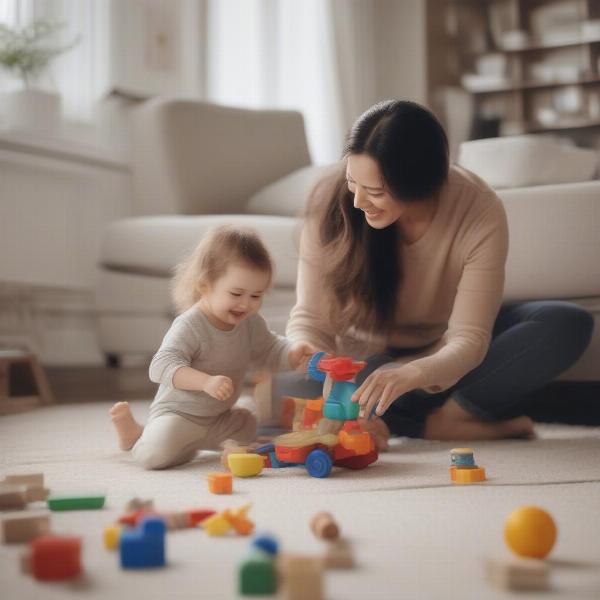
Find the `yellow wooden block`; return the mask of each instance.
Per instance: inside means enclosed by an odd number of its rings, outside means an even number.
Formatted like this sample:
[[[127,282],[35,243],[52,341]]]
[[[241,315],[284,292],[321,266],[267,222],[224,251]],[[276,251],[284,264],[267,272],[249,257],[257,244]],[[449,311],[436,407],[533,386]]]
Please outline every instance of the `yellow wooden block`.
[[[486,480],[485,468],[481,467],[461,468],[451,467],[451,477],[453,482],[459,484],[467,484],[481,482]]]
[[[104,529],[104,544],[107,549],[112,550],[117,549],[120,540],[121,526],[116,524],[108,526]]]

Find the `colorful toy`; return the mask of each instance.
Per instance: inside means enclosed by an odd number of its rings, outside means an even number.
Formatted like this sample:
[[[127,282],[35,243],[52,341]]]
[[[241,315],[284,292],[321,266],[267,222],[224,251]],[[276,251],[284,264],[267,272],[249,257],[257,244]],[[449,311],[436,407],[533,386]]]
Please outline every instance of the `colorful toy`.
[[[263,533],[254,537],[251,544],[255,547],[272,556],[278,555],[279,545],[275,537],[267,533]]]
[[[314,355],[309,362],[309,373],[313,378],[324,382],[323,391],[324,398],[309,400],[295,399],[298,410],[294,417],[295,431],[276,437],[274,442],[257,448],[255,452],[265,456],[265,467],[277,468],[304,465],[310,476],[321,478],[328,477],[333,465],[354,469],[362,469],[377,460],[378,456],[373,439],[369,432],[363,431],[356,420],[360,409],[359,405],[351,400],[352,395],[358,386],[351,380],[367,363],[354,361],[351,357],[337,357],[320,352]]]
[[[228,465],[232,474],[238,477],[250,477],[258,475],[262,471],[264,463],[264,457],[254,453],[233,453],[228,455]]]
[[[449,468],[450,477],[453,482],[459,484],[467,484],[485,481],[486,479],[485,469],[476,465],[474,459],[472,448],[454,448],[450,451],[451,457],[451,465]]]
[[[208,534],[214,536],[220,536],[229,533],[232,529],[239,535],[248,535],[254,530],[254,523],[248,519],[247,514],[252,504],[249,503],[236,510],[227,509],[220,513],[215,514],[205,519],[201,524]]]
[[[79,510],[88,509],[99,509],[103,507],[105,502],[105,496],[101,494],[93,494],[89,495],[84,495],[62,496],[56,495],[48,496],[46,500],[49,509],[55,511]]]
[[[215,494],[231,494],[233,489],[232,478],[232,474],[228,472],[214,472],[209,474],[208,479],[209,491]]]
[[[164,521],[161,517],[153,516],[146,516],[137,529],[121,531],[120,542],[120,559],[122,568],[140,568],[159,567],[165,565],[165,540],[166,526]]]
[[[24,558],[22,565],[24,570],[31,573],[37,580],[61,580],[70,579],[79,575],[81,571],[81,538],[47,535],[31,541],[29,553]]]
[[[238,574],[238,587],[240,595],[270,595],[275,594],[277,585],[274,561],[272,556],[260,550],[256,549],[240,563]]]
[[[162,516],[165,520],[168,529],[178,529],[194,527],[216,512],[211,509],[191,509],[186,511],[176,512],[159,512],[154,510],[144,509],[140,509],[121,516],[118,520],[118,524],[134,527],[138,525],[145,516]]]
[[[534,506],[524,506],[516,509],[510,513],[506,521],[504,532],[505,541],[513,552],[519,556],[542,559],[546,557],[553,548],[557,535],[556,525],[551,515],[541,508]]]
[[[25,512],[26,513],[15,515],[3,516],[0,521],[1,527],[1,538],[3,543],[19,543],[28,542],[36,538],[50,533],[50,527],[49,514],[45,513],[41,513]]]
[[[328,540],[332,540],[339,537],[339,528],[331,513],[323,511],[315,514],[310,521],[310,527],[317,538]]]

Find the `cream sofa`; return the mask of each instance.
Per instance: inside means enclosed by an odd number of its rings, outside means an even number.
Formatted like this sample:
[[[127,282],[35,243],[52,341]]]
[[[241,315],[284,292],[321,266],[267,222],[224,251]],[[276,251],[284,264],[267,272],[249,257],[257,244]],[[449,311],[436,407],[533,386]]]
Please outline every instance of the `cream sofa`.
[[[169,282],[174,264],[193,246],[207,228],[220,223],[240,223],[259,229],[275,258],[276,270],[273,288],[265,301],[263,313],[275,331],[283,332],[294,298],[301,210],[310,188],[330,167],[311,166],[302,118],[298,113],[283,111],[254,111],[183,100],[157,99],[145,103],[133,116],[134,190],[137,216],[112,223],[106,230],[97,285],[98,332],[101,347],[113,365],[122,356],[150,357],[157,348],[174,315],[169,296]],[[600,180],[584,182],[499,190],[508,214],[511,240],[505,294],[507,300],[568,299],[587,307],[600,320]],[[577,380],[600,380],[600,327],[596,328],[590,348],[575,366],[561,378]]]

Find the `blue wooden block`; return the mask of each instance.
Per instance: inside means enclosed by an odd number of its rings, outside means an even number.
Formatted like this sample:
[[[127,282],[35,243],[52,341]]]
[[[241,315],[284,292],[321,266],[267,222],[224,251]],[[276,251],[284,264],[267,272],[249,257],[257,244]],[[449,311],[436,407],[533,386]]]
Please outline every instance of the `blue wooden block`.
[[[122,568],[144,568],[165,566],[165,541],[166,527],[164,519],[154,516],[148,516],[143,519],[137,528],[122,530],[120,538],[120,559]]]

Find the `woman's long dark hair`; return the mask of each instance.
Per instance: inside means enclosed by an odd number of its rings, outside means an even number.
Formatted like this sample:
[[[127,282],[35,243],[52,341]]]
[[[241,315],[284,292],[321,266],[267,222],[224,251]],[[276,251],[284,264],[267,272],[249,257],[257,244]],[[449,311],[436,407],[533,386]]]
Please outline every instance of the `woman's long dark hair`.
[[[353,194],[348,190],[345,167],[328,188],[324,205],[319,185],[314,189],[308,215],[318,219],[318,232],[323,251],[323,263],[318,266],[324,270],[324,280],[332,293],[331,319],[335,327],[342,332],[353,326],[375,333],[382,333],[393,324],[396,310],[397,297],[402,281],[402,271],[400,229],[394,224],[382,229],[373,229],[366,221],[362,212],[353,207]],[[449,167],[448,141],[441,124],[429,110],[413,102],[397,100],[388,100],[376,104],[359,117],[348,134],[343,155],[366,154],[377,162],[388,189],[394,197],[405,202],[416,202],[430,198],[438,192],[447,180]]]

